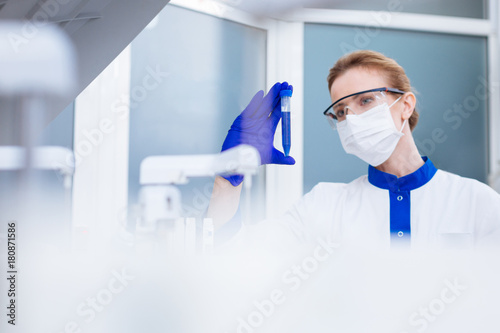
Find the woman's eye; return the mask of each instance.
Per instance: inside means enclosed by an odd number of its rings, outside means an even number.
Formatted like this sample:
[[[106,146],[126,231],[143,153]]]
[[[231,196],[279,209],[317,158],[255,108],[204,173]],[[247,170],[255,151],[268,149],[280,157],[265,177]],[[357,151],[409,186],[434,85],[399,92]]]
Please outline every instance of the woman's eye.
[[[373,98],[371,97],[367,98],[363,98],[361,101],[361,105],[366,105],[370,104],[373,100]]]
[[[340,109],[342,110],[338,110],[336,113],[337,118],[341,118],[344,117],[345,113],[344,109]]]

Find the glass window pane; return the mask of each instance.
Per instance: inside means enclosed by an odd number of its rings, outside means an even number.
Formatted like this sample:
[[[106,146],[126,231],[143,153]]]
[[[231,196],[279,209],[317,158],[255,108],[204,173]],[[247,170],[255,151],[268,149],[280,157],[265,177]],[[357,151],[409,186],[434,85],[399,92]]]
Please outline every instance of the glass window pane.
[[[59,146],[67,148],[73,150],[74,128],[74,102],[72,102],[55,118],[45,127],[41,135],[40,134],[38,145],[48,145]]]
[[[483,19],[487,19],[488,15],[487,11],[488,7],[488,0],[423,0],[419,1],[407,0],[399,0],[395,1],[381,0],[362,1],[340,0],[335,1],[316,1],[315,8],[332,9],[355,10],[388,11],[394,12],[435,15],[461,17]]]
[[[168,5],[132,43],[129,180],[129,203],[136,203],[139,187],[139,165],[144,158],[151,155],[202,154],[213,154],[219,152],[231,123],[244,108],[256,92],[265,87],[266,53],[266,31],[174,6]],[[214,179],[192,179],[189,184],[181,187],[186,216],[195,216],[203,212],[208,204]],[[263,176],[254,183],[254,187],[263,190]],[[263,202],[264,196],[259,199]]]

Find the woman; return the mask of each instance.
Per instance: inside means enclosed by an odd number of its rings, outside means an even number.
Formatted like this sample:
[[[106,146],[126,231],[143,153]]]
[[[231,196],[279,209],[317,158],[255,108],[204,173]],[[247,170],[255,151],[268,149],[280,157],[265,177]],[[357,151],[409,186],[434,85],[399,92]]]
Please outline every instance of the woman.
[[[346,152],[357,156],[369,164],[368,174],[347,184],[333,183],[321,183],[316,186],[288,211],[280,222],[292,231],[295,236],[305,241],[326,235],[336,242],[360,243],[383,248],[393,245],[410,245],[414,248],[429,247],[454,247],[465,248],[500,244],[500,195],[487,186],[475,180],[461,177],[435,168],[427,157],[421,157],[413,139],[412,132],[418,121],[418,114],[415,109],[416,97],[411,91],[410,82],[402,67],[393,60],[377,52],[364,50],[348,54],[339,59],[328,75],[328,84],[333,103],[324,113],[338,131],[341,142]],[[257,147],[264,163],[293,164],[293,159],[285,157],[272,146],[272,139],[279,117],[279,90],[290,89],[287,83],[275,85],[264,98],[262,92],[258,93],[232,126],[223,146],[224,150],[241,143],[248,143]],[[241,176],[233,176],[226,179],[218,177],[215,182],[214,193],[208,213],[219,226],[231,217],[237,209],[241,187]]]

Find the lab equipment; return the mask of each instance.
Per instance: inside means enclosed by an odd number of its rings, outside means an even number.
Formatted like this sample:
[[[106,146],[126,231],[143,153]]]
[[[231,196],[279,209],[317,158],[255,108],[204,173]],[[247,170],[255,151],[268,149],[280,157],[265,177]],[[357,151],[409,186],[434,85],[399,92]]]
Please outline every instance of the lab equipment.
[[[282,144],[285,156],[288,158],[291,145],[291,125],[290,121],[291,110],[290,101],[292,94],[292,90],[280,90],[281,104],[282,126]]]
[[[190,255],[192,255],[196,253],[196,219],[191,217],[185,219],[185,254]]]
[[[70,192],[74,170],[74,163],[69,163],[66,161],[72,161],[74,158],[73,152],[67,148],[55,146],[39,146],[34,148],[30,159],[32,163],[32,168],[40,170],[51,170],[57,172],[58,176],[62,178],[64,189],[67,191],[68,201],[71,194]],[[25,169],[27,165],[26,148],[15,146],[0,146],[0,171],[12,171]]]
[[[33,156],[31,152],[36,143],[37,137],[43,127],[44,119],[49,98],[66,96],[72,93],[76,85],[76,75],[75,52],[72,44],[68,37],[57,27],[48,25],[41,27],[34,36],[25,42],[17,41],[14,36],[24,36],[26,24],[21,22],[7,21],[0,24],[0,73],[0,95],[18,101],[22,107],[16,111],[20,113],[19,118],[23,120],[21,131],[21,145],[25,147],[25,170],[31,169]],[[23,178],[24,183],[28,182],[25,174]]]
[[[219,154],[209,155],[159,156],[150,156],[143,160],[140,167],[140,181],[141,187],[139,195],[140,212],[136,227],[136,234],[141,235],[149,235],[155,238],[158,243],[170,253],[193,253],[196,245],[196,235],[195,220],[191,218],[182,218],[181,193],[175,185],[186,184],[191,177],[211,177],[224,174],[240,174],[244,176],[243,184],[249,199],[251,186],[251,176],[257,173],[260,162],[260,156],[256,148],[248,145],[240,145]],[[203,219],[202,245],[203,251],[209,253],[213,245],[214,227],[211,219]],[[242,210],[247,213],[250,209],[250,203],[248,200]],[[157,237],[159,233],[161,237]]]
[[[214,245],[214,229],[213,220],[210,218],[206,218],[204,219],[203,220],[203,253],[206,254],[212,254]]]
[[[75,50],[68,36],[55,25],[44,24],[37,26],[33,33],[27,33],[28,21],[2,21],[0,25],[0,91],[4,114],[11,113],[3,124],[4,128],[13,126],[15,135],[6,134],[3,139],[8,138],[10,146],[0,146],[0,170],[2,174],[0,188],[0,220],[5,221],[12,219],[18,221],[21,226],[30,232],[23,235],[25,243],[31,246],[43,245],[48,248],[68,249],[71,235],[71,186],[74,167],[74,155],[68,148],[52,146],[39,146],[39,138],[51,106],[58,100],[67,98],[74,92],[77,84],[76,71]]]
[[[283,90],[293,90],[292,86],[285,82],[281,83],[276,83],[269,91],[267,95],[260,91],[256,93],[248,105],[234,121],[228,133],[222,146],[222,152],[240,144],[247,144],[256,148],[260,155],[261,164],[287,164],[291,165],[296,162],[291,156],[287,157],[273,146],[274,135],[281,116],[279,93]],[[230,174],[224,177],[234,186],[239,185],[243,180],[243,176],[239,174]]]

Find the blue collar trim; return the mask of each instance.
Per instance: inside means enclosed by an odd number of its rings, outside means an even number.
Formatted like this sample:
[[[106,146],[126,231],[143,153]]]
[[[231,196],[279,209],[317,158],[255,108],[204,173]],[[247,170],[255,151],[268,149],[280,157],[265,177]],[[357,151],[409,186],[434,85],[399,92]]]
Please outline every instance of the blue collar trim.
[[[434,175],[437,171],[436,167],[433,164],[428,157],[424,156],[422,158],[425,163],[424,165],[414,172],[403,177],[399,178],[394,175],[383,172],[370,165],[368,172],[368,179],[371,184],[377,187],[395,192],[400,191],[410,191],[418,188],[424,185],[431,180]]]

